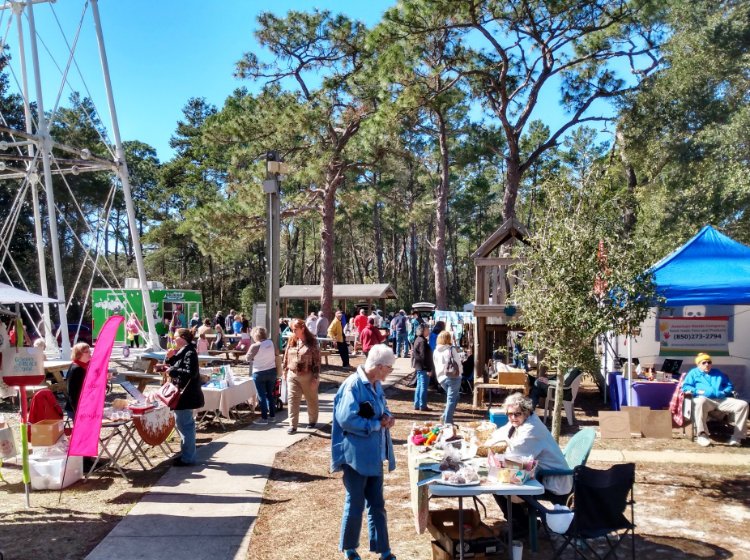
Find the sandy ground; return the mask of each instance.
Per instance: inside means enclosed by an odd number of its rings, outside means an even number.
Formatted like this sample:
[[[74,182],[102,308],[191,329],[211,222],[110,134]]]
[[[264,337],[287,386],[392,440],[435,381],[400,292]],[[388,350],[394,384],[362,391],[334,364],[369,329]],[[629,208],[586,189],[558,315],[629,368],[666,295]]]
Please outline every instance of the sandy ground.
[[[720,468],[697,465],[645,464],[637,465],[636,506],[636,558],[658,559],[689,558],[750,558],[750,446],[735,449],[718,443],[708,451],[745,454],[748,458],[747,468]],[[19,467],[6,461],[2,471],[8,482],[0,482],[0,549],[7,559],[82,559],[116,524],[169,467],[164,454],[152,453],[156,466],[151,471],[132,470],[130,483],[107,469],[62,491],[32,492],[30,509],[25,508]],[[248,555],[249,560],[331,559],[341,557],[336,548],[344,494],[339,474],[328,473],[330,458],[328,431],[324,430],[279,454],[270,477]],[[410,507],[405,445],[397,445],[398,469],[386,476],[386,499],[392,548],[400,560],[431,559],[430,534],[416,534]],[[389,402],[398,420],[394,433],[395,444],[403,444],[413,422],[438,419],[445,397],[430,392],[432,412],[414,412],[412,405],[412,389],[400,384],[388,391]],[[619,448],[706,451],[681,437],[681,431],[675,430],[673,440],[598,440],[595,448]],[[577,426],[565,429],[562,444],[581,426],[596,425],[595,412],[603,406],[593,386],[584,384],[577,402]],[[468,396],[463,397],[456,418],[458,423],[481,416],[471,410]],[[199,446],[225,433],[211,425],[198,431]],[[502,515],[496,505],[485,499],[489,511],[485,523],[503,526]],[[524,559],[550,558],[550,542],[542,538],[538,554],[524,550]],[[324,376],[326,383],[339,383],[347,375],[332,364]],[[253,421],[250,411],[242,411],[238,420],[228,423],[227,430],[234,430]],[[456,507],[450,500],[434,500],[431,508]],[[0,413],[14,412],[7,402],[0,405]],[[363,530],[363,553],[366,549],[366,526]],[[590,466],[605,468],[607,464],[590,462]],[[377,558],[377,554],[363,554],[363,558]]]

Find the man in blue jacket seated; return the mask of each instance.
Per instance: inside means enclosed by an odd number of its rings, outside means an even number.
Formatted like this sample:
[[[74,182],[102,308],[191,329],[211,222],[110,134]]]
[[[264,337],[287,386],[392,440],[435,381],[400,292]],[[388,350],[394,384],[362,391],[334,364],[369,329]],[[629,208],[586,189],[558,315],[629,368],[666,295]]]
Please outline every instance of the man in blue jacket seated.
[[[711,445],[706,421],[708,413],[717,409],[733,416],[734,433],[729,443],[730,446],[739,446],[745,435],[745,428],[748,415],[748,402],[734,398],[734,388],[727,375],[712,366],[711,356],[705,353],[699,353],[695,360],[696,366],[687,373],[682,384],[682,389],[685,394],[692,393],[695,412],[694,422],[698,433],[697,444],[706,447]]]
[[[339,546],[347,560],[361,560],[357,550],[364,509],[367,508],[370,543],[370,551],[379,553],[382,560],[397,560],[390,550],[383,490],[383,463],[387,460],[389,471],[395,470],[395,457],[390,432],[395,420],[388,408],[381,384],[392,371],[395,357],[387,345],[377,344],[370,351],[365,363],[346,379],[339,389],[334,400],[334,411],[331,441],[332,453],[331,471],[343,471],[343,481],[346,491]]]

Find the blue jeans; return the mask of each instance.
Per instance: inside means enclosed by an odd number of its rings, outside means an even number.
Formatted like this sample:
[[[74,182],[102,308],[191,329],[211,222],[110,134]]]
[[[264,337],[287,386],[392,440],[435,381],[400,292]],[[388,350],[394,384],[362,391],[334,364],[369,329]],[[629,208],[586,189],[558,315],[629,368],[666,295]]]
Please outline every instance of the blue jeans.
[[[253,379],[256,386],[262,419],[267,419],[269,412],[271,417],[275,417],[275,400],[273,396],[273,392],[275,387],[277,376],[277,370],[274,368],[253,373]]]
[[[423,408],[427,406],[428,394],[428,388],[430,380],[430,372],[419,370],[416,373],[417,379],[416,377],[417,383],[414,398],[414,408]]]
[[[396,336],[396,351],[395,353],[397,357],[402,354],[401,350],[403,347],[403,356],[407,358],[408,354],[409,346],[406,332],[398,332]]]
[[[195,420],[193,414],[193,410],[175,410],[175,420],[177,429],[181,437],[181,458],[184,463],[194,463],[196,459],[196,429]]]
[[[346,490],[346,494],[341,529],[339,550],[358,549],[362,517],[365,506],[367,506],[368,524],[371,552],[384,553],[390,550],[387,526],[387,515],[385,510],[383,492],[383,476],[364,476],[345,463],[343,467],[343,482]]]
[[[449,377],[444,378],[441,384],[447,395],[446,406],[442,419],[444,424],[453,424],[453,416],[460,396],[461,376],[453,378]]]

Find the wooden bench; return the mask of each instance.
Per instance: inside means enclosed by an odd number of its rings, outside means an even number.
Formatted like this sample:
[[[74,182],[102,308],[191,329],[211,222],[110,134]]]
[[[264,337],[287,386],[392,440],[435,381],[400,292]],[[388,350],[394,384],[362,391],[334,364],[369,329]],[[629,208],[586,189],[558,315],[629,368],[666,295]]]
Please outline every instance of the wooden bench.
[[[492,380],[486,383],[481,380],[481,378],[475,380],[474,389],[478,396],[477,403],[482,408],[485,398],[485,390],[489,395],[489,406],[492,406],[492,390],[501,390],[509,393],[519,391],[526,395],[528,394],[527,375],[524,371],[513,371],[509,372],[500,372],[497,379]]]
[[[330,365],[328,359],[332,352],[331,350],[326,350],[320,349],[321,360],[325,362],[326,365]]]

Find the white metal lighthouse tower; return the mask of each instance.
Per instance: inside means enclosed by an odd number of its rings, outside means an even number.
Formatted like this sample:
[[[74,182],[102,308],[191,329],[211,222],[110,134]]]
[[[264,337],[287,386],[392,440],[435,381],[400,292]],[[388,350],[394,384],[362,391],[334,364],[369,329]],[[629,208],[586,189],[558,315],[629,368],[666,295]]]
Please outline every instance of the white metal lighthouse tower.
[[[14,18],[18,43],[16,51],[20,68],[20,88],[24,104],[25,130],[16,130],[0,124],[0,131],[11,138],[10,142],[0,142],[0,180],[12,180],[20,182],[19,198],[24,198],[30,190],[34,215],[41,294],[58,299],[62,348],[60,357],[67,358],[71,355],[66,313],[67,303],[63,278],[53,183],[52,176],[77,175],[83,173],[108,171],[116,174],[122,189],[147,324],[148,340],[153,348],[160,347],[153,316],[127,166],[119,128],[97,0],[88,0],[83,7],[83,14],[90,7],[97,43],[110,120],[111,141],[107,142],[111,158],[93,156],[88,149],[60,144],[51,137],[43,99],[44,84],[39,61],[39,43],[34,14],[35,4],[54,4],[56,0],[24,0],[20,1],[7,1],[0,5],[0,13],[9,14]],[[54,295],[48,292],[42,225],[44,221],[40,205],[40,192],[46,200],[46,219],[55,277]],[[45,305],[43,316],[45,336],[48,348],[55,346],[56,342],[50,319],[49,307]],[[69,50],[63,76],[64,83],[71,67],[75,65],[74,54],[79,32],[84,20],[82,15],[76,39]],[[28,80],[30,66],[37,114],[32,114]],[[6,257],[11,261],[6,244],[0,248],[4,252],[0,265],[4,269]],[[97,259],[87,256],[96,272]],[[28,46],[26,41],[25,28],[28,29]],[[29,46],[30,60],[26,57]]]

